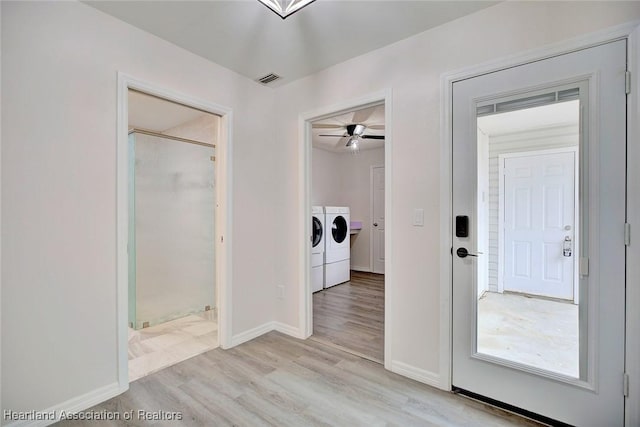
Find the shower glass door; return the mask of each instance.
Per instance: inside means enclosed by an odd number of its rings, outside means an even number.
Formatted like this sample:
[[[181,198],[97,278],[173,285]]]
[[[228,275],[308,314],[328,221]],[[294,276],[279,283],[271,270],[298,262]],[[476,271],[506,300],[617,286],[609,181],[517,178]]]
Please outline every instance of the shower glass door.
[[[214,306],[215,275],[214,250],[215,189],[214,148],[184,142],[173,139],[133,132],[129,137],[129,214],[129,323],[135,329],[155,325],[193,313],[200,312]]]

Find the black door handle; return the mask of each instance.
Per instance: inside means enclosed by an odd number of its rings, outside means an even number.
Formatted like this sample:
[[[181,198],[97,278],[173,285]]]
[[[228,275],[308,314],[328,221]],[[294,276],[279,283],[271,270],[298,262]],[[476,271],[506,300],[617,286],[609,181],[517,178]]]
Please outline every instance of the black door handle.
[[[468,256],[477,257],[478,257],[478,255],[469,253],[467,249],[463,247],[457,249],[456,253],[460,258],[464,258]]]

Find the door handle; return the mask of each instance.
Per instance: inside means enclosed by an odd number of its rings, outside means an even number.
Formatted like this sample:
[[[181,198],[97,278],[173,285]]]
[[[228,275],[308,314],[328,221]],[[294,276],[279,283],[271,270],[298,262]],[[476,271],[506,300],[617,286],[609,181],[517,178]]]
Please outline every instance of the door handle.
[[[570,236],[565,236],[565,238],[563,242],[563,256],[566,257],[571,257],[572,255],[572,240]]]
[[[469,253],[467,249],[463,247],[456,249],[456,253],[460,258],[464,258],[468,256],[475,257],[477,257],[482,254],[482,252],[478,252],[478,254],[473,254]]]
[[[373,226],[376,227],[378,226],[378,223],[373,223]]]

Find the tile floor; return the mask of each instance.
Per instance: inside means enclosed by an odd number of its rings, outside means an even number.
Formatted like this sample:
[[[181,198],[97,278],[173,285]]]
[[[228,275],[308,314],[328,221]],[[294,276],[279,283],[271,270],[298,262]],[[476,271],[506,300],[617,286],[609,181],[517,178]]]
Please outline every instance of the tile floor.
[[[478,352],[517,362],[574,377],[578,377],[578,306],[570,303],[535,298],[518,294],[486,292],[478,302]]]
[[[158,325],[138,330],[129,329],[129,381],[131,382],[157,371],[218,347],[218,334],[217,321],[213,310],[190,315]]]

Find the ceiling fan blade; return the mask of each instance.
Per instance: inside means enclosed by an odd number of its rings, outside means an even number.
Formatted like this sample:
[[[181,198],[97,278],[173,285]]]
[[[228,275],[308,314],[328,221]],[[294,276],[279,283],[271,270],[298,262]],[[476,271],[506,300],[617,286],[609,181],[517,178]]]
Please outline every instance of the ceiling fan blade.
[[[385,136],[383,135],[362,135],[361,138],[366,139],[371,139],[384,140],[385,138]]]
[[[319,123],[317,124],[312,124],[312,128],[315,129],[344,129],[345,126],[344,125],[332,124],[325,124]]]
[[[383,125],[370,125],[372,126],[367,126],[368,129],[379,130],[384,130],[385,128],[385,126]]]
[[[333,135],[325,134],[321,134],[317,136],[326,137],[337,137],[341,138],[349,135]]]
[[[353,119],[353,123],[356,124],[362,123],[369,119],[374,112],[376,108],[375,106],[371,107],[360,110],[354,112]]]

